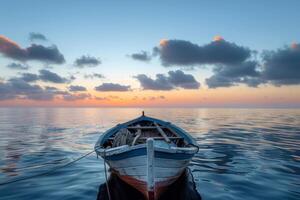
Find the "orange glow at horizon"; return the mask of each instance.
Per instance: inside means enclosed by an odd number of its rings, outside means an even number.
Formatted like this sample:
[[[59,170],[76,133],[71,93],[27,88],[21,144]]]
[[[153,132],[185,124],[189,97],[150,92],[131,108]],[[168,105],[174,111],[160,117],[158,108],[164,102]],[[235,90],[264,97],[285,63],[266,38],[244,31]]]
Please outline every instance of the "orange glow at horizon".
[[[56,98],[51,101],[47,101],[21,100],[22,99],[0,101],[0,106],[42,106],[49,107],[53,106],[72,107],[87,107],[91,106],[100,107],[156,107],[197,106],[210,106],[214,107],[231,106],[251,106],[290,105],[300,105],[300,91],[297,86],[279,87],[281,88],[269,86],[265,88],[247,88],[243,86],[242,86],[223,89],[221,88],[213,90],[203,88],[199,90],[184,90],[162,91],[142,91],[120,92],[107,92],[97,93],[97,95],[92,95],[93,98],[83,100],[71,101],[66,101],[61,98]],[[95,100],[94,96],[101,97],[101,98]]]

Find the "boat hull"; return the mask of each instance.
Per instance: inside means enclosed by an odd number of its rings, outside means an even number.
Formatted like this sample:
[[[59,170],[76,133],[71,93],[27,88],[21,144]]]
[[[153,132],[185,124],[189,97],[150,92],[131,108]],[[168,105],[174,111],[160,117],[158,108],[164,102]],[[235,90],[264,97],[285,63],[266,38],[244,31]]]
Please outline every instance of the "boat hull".
[[[160,195],[167,187],[178,179],[188,165],[194,154],[181,152],[182,153],[175,152],[171,152],[155,150],[154,153],[154,191],[148,191],[147,186],[147,171],[148,167],[146,147],[142,147],[137,149],[105,157],[106,161],[110,167],[113,173],[117,174],[122,180],[138,190],[143,193],[146,198],[151,199],[151,192],[153,192],[154,199],[157,199]]]

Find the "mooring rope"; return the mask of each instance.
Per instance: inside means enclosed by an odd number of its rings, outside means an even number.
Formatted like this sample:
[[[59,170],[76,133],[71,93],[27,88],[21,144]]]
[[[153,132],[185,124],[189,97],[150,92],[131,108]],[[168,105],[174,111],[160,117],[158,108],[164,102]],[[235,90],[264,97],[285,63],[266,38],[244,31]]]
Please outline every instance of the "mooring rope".
[[[52,173],[58,170],[73,164],[78,161],[86,157],[95,152],[94,150],[92,151],[91,151],[78,158],[63,165],[56,167],[53,168],[45,172],[44,172],[30,176],[18,178],[19,179],[10,180],[6,182],[0,182],[0,186],[1,186],[13,183],[22,181],[38,177],[47,175]]]

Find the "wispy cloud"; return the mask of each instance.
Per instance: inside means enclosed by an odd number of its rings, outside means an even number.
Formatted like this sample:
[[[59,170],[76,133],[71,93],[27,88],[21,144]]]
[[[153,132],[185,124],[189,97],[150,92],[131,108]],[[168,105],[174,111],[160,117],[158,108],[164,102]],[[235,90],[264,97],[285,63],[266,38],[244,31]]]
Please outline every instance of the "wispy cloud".
[[[43,70],[39,70],[40,76],[39,74],[39,79],[46,82],[59,83],[67,83],[69,80],[55,73],[45,69],[41,69]]]
[[[115,83],[104,83],[96,87],[95,88],[96,91],[104,91],[102,92],[116,91],[120,92],[129,91],[131,87],[127,85],[123,85]]]
[[[86,74],[85,73],[84,78],[88,79],[99,78],[100,79],[105,78],[105,76],[99,73],[95,73],[91,74]]]
[[[95,67],[101,64],[101,60],[95,57],[89,56],[83,56],[85,55],[81,56],[81,57],[76,59],[74,63],[74,66],[79,68],[90,67]]]
[[[6,66],[11,69],[18,70],[28,70],[29,68],[30,67],[26,64],[17,63],[13,62],[14,63],[11,63],[7,65]]]
[[[72,85],[68,87],[69,89],[69,91],[73,92],[77,92],[86,91],[87,90],[86,87],[82,86],[74,85]]]
[[[35,32],[31,32],[29,35],[29,40],[33,42],[36,41],[47,41],[48,40],[45,35],[44,35],[40,33]]]
[[[134,53],[130,55],[131,58],[135,60],[148,62],[149,61],[150,61],[152,57],[151,56],[148,52],[144,51],[142,51],[138,53]]]

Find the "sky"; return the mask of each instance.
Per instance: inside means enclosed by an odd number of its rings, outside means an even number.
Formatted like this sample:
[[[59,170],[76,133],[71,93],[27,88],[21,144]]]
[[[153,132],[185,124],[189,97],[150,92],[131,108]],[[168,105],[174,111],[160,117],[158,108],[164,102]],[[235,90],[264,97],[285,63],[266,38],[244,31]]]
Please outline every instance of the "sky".
[[[127,1],[118,2],[107,1],[73,1],[1,0],[0,28],[0,106],[64,106],[137,107],[277,107],[300,108],[300,41],[299,12],[300,2],[295,0],[283,1],[240,1],[236,0],[220,1]]]

